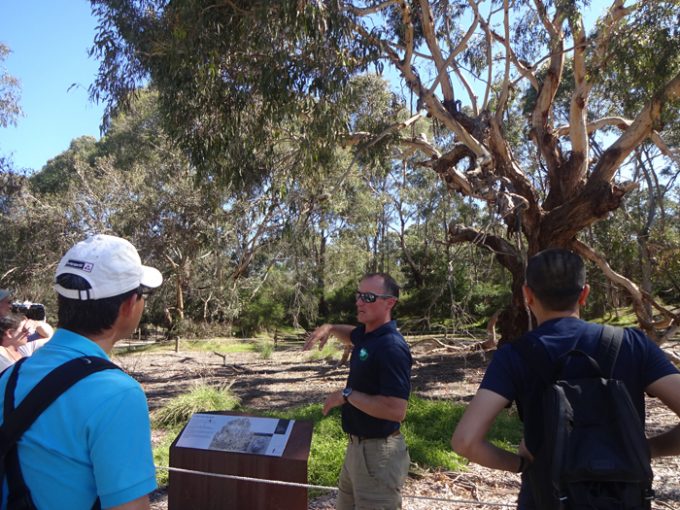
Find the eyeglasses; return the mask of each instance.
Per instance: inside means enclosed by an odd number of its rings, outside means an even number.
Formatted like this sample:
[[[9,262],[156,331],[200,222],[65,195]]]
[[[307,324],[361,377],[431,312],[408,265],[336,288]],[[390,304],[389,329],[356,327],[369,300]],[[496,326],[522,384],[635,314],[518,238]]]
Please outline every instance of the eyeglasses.
[[[355,299],[363,301],[365,303],[374,303],[378,298],[385,299],[392,298],[396,298],[396,296],[388,294],[377,294],[370,292],[363,292],[357,291],[355,294]]]
[[[147,301],[152,294],[153,296],[153,289],[151,289],[142,285],[140,285],[137,289],[137,294],[138,298],[143,298]]]

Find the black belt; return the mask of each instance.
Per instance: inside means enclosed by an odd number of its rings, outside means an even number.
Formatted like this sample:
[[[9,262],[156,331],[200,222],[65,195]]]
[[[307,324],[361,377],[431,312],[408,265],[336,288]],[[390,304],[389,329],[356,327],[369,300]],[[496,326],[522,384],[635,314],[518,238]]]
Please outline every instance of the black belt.
[[[384,437],[371,437],[361,436],[350,434],[348,434],[350,442],[356,441],[361,442],[367,440],[374,439],[385,440],[390,437],[399,435],[400,434],[400,430],[398,429]]]

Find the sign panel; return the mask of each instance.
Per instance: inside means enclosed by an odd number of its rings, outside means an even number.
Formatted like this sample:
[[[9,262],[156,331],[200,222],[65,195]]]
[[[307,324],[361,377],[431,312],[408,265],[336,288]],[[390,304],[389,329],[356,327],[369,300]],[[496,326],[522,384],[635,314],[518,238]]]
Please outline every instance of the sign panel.
[[[295,421],[285,419],[238,416],[199,413],[193,415],[175,445],[179,447],[246,453],[282,457]]]

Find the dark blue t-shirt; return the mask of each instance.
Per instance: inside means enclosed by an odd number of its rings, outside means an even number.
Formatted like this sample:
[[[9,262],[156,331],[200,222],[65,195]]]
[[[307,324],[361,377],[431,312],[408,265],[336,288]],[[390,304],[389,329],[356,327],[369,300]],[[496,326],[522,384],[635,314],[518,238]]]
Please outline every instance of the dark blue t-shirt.
[[[644,389],[653,382],[667,375],[678,373],[677,369],[669,362],[659,347],[650,340],[640,330],[626,328],[622,343],[612,376],[624,383],[643,423],[645,415]],[[496,352],[485,374],[480,387],[494,392],[511,401],[516,401],[520,410],[528,402],[539,394],[541,385],[538,376],[525,362],[518,350],[510,344],[506,344]],[[532,343],[540,342],[544,345],[550,359],[554,361],[575,347],[577,341],[578,348],[595,358],[602,327],[576,318],[567,317],[547,321],[526,335]],[[534,509],[531,492],[527,486],[527,480],[523,478],[518,509]],[[577,376],[581,371],[586,369],[583,363],[575,362],[565,367],[565,375],[571,377]],[[541,447],[542,438],[525,436],[525,442],[529,451],[536,452]]]
[[[365,333],[365,327],[361,325],[352,331],[351,338],[353,348],[350,360],[350,368],[347,386],[354,390],[373,395],[380,395],[408,399],[410,392],[410,379],[412,360],[409,348],[396,326],[396,321],[391,321],[369,333]],[[343,429],[346,433],[369,438],[377,438],[386,437],[400,428],[400,423],[373,417],[349,404],[344,404],[342,408],[342,421]]]

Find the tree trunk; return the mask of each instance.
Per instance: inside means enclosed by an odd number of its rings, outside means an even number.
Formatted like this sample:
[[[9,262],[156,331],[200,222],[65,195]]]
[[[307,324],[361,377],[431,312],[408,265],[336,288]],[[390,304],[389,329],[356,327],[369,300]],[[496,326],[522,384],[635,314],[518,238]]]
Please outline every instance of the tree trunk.
[[[321,229],[320,236],[320,242],[317,263],[317,283],[319,295],[318,312],[321,319],[326,320],[329,314],[329,309],[328,304],[325,299],[325,274],[327,237],[324,229]]]

